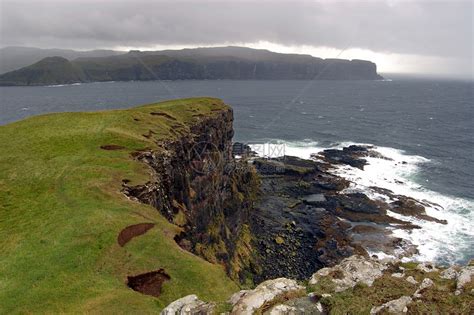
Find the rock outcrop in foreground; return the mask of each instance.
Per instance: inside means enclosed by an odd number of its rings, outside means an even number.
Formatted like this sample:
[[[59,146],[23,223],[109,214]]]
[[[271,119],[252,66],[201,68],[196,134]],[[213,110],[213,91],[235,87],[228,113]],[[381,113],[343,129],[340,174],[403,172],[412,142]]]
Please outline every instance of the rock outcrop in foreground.
[[[324,268],[313,274],[309,281],[298,282],[290,279],[280,278],[264,281],[252,290],[239,291],[230,297],[227,314],[328,314],[433,314],[472,314],[474,310],[474,266],[453,266],[449,268],[436,267],[427,263],[406,263],[393,259],[382,260],[355,255],[345,259],[339,264],[330,268]],[[200,301],[196,296],[190,295],[172,303],[162,311],[162,315],[177,314],[214,314],[218,311],[214,303]]]

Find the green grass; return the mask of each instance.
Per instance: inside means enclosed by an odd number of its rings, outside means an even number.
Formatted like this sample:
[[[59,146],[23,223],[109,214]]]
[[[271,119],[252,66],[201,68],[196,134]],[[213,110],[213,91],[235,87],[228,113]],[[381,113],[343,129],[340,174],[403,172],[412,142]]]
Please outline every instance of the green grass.
[[[212,109],[227,107],[220,100],[206,98],[171,101],[124,110],[84,113],[63,113],[38,116],[0,127],[0,313],[105,312],[109,313],[156,312],[173,300],[195,292],[202,300],[211,300],[221,303],[239,287],[227,277],[222,266],[211,264],[179,248],[172,239],[179,229],[167,221],[152,207],[128,200],[120,192],[122,179],[130,179],[133,185],[148,181],[148,170],[144,164],[134,161],[129,152],[147,147],[155,148],[154,140],[173,137],[173,130],[187,130],[190,123],[197,119],[193,114],[214,115]],[[133,275],[163,267],[172,279],[163,285],[162,295],[158,298],[144,295],[130,289],[125,285],[127,275]],[[122,248],[116,242],[117,235],[126,226],[143,222],[153,222],[157,225],[144,235],[135,238]],[[121,145],[127,149],[114,151],[101,150],[99,146],[107,144]],[[175,117],[177,121],[149,114],[153,111],[163,111]],[[143,137],[150,129],[154,132],[152,138]]]

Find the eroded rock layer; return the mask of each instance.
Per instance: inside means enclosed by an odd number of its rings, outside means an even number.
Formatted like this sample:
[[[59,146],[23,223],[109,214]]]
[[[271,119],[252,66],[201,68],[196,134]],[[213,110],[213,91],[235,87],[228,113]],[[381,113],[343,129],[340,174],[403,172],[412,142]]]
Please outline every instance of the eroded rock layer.
[[[258,186],[258,179],[253,167],[242,161],[235,161],[232,155],[232,143],[233,131],[232,126],[233,114],[230,108],[217,111],[210,117],[198,117],[198,122],[190,127],[189,131],[183,132],[173,141],[158,142],[159,150],[148,150],[134,153],[135,158],[149,165],[152,172],[152,179],[144,185],[130,186],[124,183],[124,194],[155,207],[170,221],[183,227],[183,232],[175,238],[181,247],[197,254],[213,263],[221,263],[225,265],[228,273],[232,278],[244,281],[247,275],[257,273],[257,267],[253,265],[254,255],[251,246],[251,236],[249,226],[249,213],[257,196]]]

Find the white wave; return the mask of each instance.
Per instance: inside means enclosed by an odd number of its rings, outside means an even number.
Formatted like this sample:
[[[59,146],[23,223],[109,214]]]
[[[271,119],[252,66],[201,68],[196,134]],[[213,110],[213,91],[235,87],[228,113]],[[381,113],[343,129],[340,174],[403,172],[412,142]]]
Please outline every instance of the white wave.
[[[407,155],[402,151],[391,148],[377,147],[376,151],[392,160],[371,157],[366,158],[369,164],[362,170],[348,166],[339,166],[334,173],[352,181],[351,188],[360,190],[376,198],[381,196],[371,192],[370,185],[389,189],[395,193],[411,197],[421,201],[428,201],[431,205],[426,208],[426,213],[436,218],[447,220],[448,224],[444,225],[438,223],[421,220],[410,217],[406,217],[390,212],[389,214],[397,218],[408,221],[421,226],[421,229],[410,230],[394,229],[393,235],[406,239],[418,246],[419,254],[413,258],[418,260],[439,261],[452,263],[463,260],[462,257],[473,244],[474,236],[473,217],[474,205],[473,201],[441,194],[428,189],[415,180],[421,164],[430,162],[430,160],[420,156],[412,155]]]
[[[308,159],[312,156],[310,155],[316,151],[320,151],[324,149],[323,148],[318,146],[318,142],[307,140],[302,140],[304,141],[299,141],[287,143],[285,143],[285,147],[284,149],[285,155],[294,156],[300,157],[301,158]]]
[[[426,213],[433,217],[448,221],[446,225],[403,216],[392,212],[388,215],[419,225],[422,229],[406,230],[393,228],[393,235],[410,241],[418,247],[419,254],[413,257],[414,260],[423,261],[436,261],[444,263],[464,262],[472,257],[465,257],[473,254],[474,242],[474,200],[460,198],[439,193],[428,189],[422,185],[417,177],[422,164],[431,162],[428,158],[416,155],[408,155],[404,151],[388,147],[373,146],[375,150],[387,158],[371,157],[366,158],[368,163],[363,170],[346,165],[338,165],[332,172],[352,182],[348,190],[355,191],[361,191],[373,198],[381,198],[386,199],[387,197],[373,191],[370,187],[375,186],[391,190],[396,194],[412,197],[420,201],[428,201],[430,205],[426,207]],[[327,148],[318,147],[318,142],[307,141],[297,142],[286,142],[278,141],[285,144],[284,154],[296,156],[307,159],[312,155]],[[360,145],[371,145],[349,142],[343,142],[330,148],[340,148],[355,144]]]
[[[252,150],[256,152],[259,156],[264,157],[278,157],[286,155],[289,156],[295,156],[306,159],[309,159],[311,153],[315,152],[315,150],[321,150],[324,148],[317,148],[318,142],[307,140],[291,142],[287,142],[280,140],[273,140],[263,143],[253,144],[249,144]]]
[[[70,84],[65,84],[49,85],[48,85],[44,87],[55,88],[62,87],[75,86],[82,85],[82,83],[74,83]]]
[[[86,83],[89,84],[103,84],[114,83],[117,81],[93,81],[95,82]],[[133,80],[131,81],[129,82],[136,82]]]

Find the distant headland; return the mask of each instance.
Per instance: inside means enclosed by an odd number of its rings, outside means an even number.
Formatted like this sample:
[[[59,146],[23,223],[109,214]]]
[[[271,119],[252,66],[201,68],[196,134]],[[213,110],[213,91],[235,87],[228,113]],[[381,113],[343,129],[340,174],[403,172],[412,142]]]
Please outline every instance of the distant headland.
[[[29,60],[34,60],[33,55],[40,55],[44,58],[32,64],[0,75],[0,86],[29,86],[111,81],[185,80],[219,80],[223,79],[238,80],[378,80],[383,79],[377,72],[376,63],[364,60],[324,59],[302,54],[287,54],[277,53],[266,50],[230,46],[221,47],[155,51],[143,51],[133,50],[126,53],[100,50],[85,52],[77,52],[69,50],[35,50],[31,48],[7,47],[2,49],[3,66],[8,66],[9,62],[18,66],[22,65]],[[23,56],[27,55],[25,48],[31,54],[19,61],[13,55]]]

